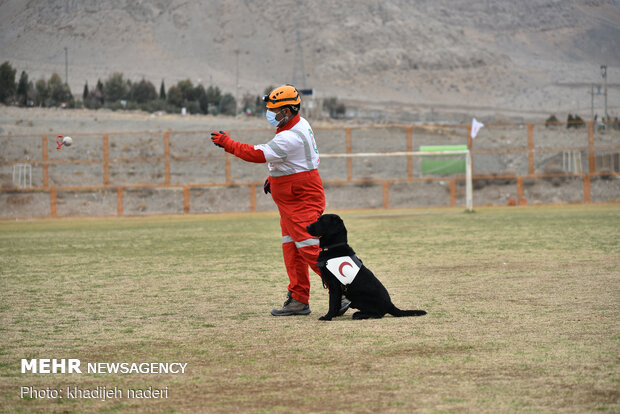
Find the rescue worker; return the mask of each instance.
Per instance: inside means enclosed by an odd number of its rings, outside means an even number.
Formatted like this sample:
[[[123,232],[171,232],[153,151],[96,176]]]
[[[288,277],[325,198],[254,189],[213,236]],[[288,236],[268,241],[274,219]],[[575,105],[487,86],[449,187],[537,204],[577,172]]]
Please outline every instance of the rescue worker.
[[[301,99],[297,90],[291,85],[286,84],[276,88],[263,98],[266,105],[266,118],[271,125],[277,128],[275,137],[267,143],[256,146],[234,141],[223,131],[211,133],[213,144],[223,147],[225,151],[248,162],[261,163],[268,163],[269,176],[264,185],[265,194],[270,193],[279,210],[282,235],[282,245],[284,261],[289,279],[288,296],[281,309],[272,309],[271,314],[275,316],[306,315],[311,312],[309,305],[310,282],[309,277],[309,267],[320,276],[320,271],[316,264],[319,252],[319,240],[307,233],[306,226],[317,220],[322,214],[325,208],[325,199],[322,182],[318,172],[319,154],[312,129],[307,120],[300,116]],[[345,313],[351,303],[344,297],[340,314]]]

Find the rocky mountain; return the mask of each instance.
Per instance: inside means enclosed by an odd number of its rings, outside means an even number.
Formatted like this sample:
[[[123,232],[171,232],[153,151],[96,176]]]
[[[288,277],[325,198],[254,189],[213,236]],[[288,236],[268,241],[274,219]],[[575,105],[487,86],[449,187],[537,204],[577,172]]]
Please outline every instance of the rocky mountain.
[[[184,78],[206,85],[212,84],[237,95],[262,93],[267,86],[294,81],[298,87],[314,88],[318,97],[335,96],[367,111],[389,108],[395,111],[501,112],[533,115],[558,111],[590,112],[590,85],[602,83],[600,65],[607,64],[609,88],[608,102],[611,114],[620,112],[620,0],[342,0],[336,3],[322,0],[106,0],[1,0],[0,5],[0,59],[29,74],[31,78],[48,77],[53,71],[65,78],[65,51],[67,47],[69,83],[74,93],[80,94],[86,81],[91,85],[115,72],[123,72],[130,80],[148,79],[158,87],[162,79],[169,86]],[[597,97],[597,107],[601,107],[603,98]]]

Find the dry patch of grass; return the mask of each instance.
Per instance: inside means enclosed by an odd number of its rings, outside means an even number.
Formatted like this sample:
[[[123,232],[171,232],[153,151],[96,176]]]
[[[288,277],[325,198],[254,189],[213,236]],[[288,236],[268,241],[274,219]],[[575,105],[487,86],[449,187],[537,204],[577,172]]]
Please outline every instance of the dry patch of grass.
[[[620,209],[614,205],[480,209],[474,214],[460,214],[453,210],[384,212],[376,211],[343,212],[352,247],[386,286],[398,307],[426,309],[430,314],[420,318],[386,318],[374,321],[352,321],[346,316],[330,323],[316,320],[327,310],[327,295],[317,277],[312,275],[311,316],[274,319],[268,312],[285,300],[286,276],[281,258],[278,217],[272,214],[43,221],[0,224],[0,336],[0,409],[4,412],[120,412],[140,410],[155,412],[326,412],[576,412],[620,410],[619,373]],[[85,362],[188,362],[187,373],[180,375],[37,375],[20,373],[20,358],[78,358]],[[82,387],[169,388],[167,400],[51,400],[18,398],[21,385],[56,388],[77,385]]]

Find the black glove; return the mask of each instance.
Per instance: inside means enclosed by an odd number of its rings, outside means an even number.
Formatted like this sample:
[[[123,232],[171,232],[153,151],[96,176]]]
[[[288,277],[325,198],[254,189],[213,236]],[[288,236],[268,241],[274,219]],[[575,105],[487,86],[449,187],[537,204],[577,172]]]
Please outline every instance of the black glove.
[[[271,193],[270,183],[270,179],[269,177],[265,180],[263,188],[265,194]]]

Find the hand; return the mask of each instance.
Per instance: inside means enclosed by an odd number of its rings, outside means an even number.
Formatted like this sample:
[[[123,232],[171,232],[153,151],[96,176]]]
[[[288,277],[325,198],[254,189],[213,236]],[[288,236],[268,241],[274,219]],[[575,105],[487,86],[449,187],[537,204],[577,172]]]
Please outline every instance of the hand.
[[[263,188],[265,194],[271,193],[270,183],[270,179],[269,177],[265,180]]]
[[[211,139],[214,144],[219,147],[224,148],[225,148],[226,144],[231,140],[227,133],[223,131],[218,131],[220,132],[215,132],[211,133]]]

